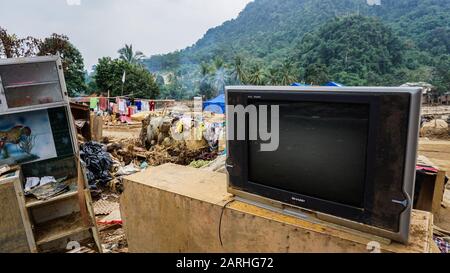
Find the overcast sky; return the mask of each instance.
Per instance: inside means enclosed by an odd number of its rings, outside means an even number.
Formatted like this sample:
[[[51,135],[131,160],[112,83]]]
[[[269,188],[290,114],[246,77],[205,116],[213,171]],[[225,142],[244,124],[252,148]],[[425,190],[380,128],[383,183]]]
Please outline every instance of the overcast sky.
[[[46,37],[53,33],[66,34],[83,55],[86,67],[90,70],[91,66],[97,63],[97,59],[104,56],[117,57],[117,50],[126,43],[132,43],[135,48],[142,51],[148,56],[155,54],[166,53],[192,45],[211,27],[217,26],[230,19],[236,18],[239,13],[251,0],[0,0],[0,25],[20,37],[29,35],[39,38]]]

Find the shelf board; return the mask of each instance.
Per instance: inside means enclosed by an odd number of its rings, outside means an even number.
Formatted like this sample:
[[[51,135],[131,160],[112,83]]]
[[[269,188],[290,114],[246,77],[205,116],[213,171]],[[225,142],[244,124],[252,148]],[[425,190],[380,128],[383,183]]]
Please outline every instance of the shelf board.
[[[78,213],[74,213],[76,214],[69,215],[40,224],[35,225],[34,231],[35,229],[36,244],[41,245],[72,235],[78,234],[91,228],[92,227],[84,225],[81,215]]]
[[[47,81],[45,82],[28,83],[22,84],[15,84],[7,86],[5,86],[5,90],[8,89],[13,89],[27,87],[40,86],[44,85],[48,85],[59,84],[59,81]]]
[[[39,104],[30,106],[29,105],[20,107],[14,107],[1,111],[0,109],[0,115],[7,114],[14,114],[18,113],[31,112],[49,109],[50,108],[65,107],[69,107],[68,103],[62,99],[61,101],[57,102],[43,104]]]
[[[37,206],[39,206],[55,202],[71,198],[77,196],[78,192],[77,190],[71,190],[71,191],[58,195],[46,200],[39,200],[35,198],[27,198],[26,201],[26,207],[29,208]]]

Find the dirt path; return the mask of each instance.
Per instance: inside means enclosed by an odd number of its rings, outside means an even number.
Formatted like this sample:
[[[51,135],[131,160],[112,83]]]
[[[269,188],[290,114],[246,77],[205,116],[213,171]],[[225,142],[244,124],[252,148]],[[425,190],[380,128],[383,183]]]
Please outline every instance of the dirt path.
[[[421,139],[419,143],[419,154],[427,157],[434,163],[439,167],[447,171],[448,174],[450,174],[450,141],[442,140],[423,140]]]
[[[130,139],[139,138],[140,132],[141,132],[141,128],[136,128],[124,129],[120,128],[122,129],[104,129],[103,132],[103,136],[106,137],[118,139]]]

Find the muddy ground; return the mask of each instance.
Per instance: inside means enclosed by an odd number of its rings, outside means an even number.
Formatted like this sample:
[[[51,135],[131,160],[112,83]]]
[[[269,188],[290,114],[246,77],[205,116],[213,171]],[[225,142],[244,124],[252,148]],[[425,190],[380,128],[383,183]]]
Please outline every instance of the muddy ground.
[[[448,174],[450,174],[450,140],[437,140],[421,139],[419,143],[419,154],[427,157],[435,164],[440,168],[447,171]]]

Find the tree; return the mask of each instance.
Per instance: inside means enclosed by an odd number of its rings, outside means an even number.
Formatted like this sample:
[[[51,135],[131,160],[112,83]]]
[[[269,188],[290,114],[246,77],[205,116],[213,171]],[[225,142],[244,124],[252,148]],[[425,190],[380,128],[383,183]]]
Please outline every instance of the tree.
[[[151,73],[141,66],[131,64],[121,59],[112,59],[109,57],[105,57],[100,59],[96,69],[94,77],[97,87],[104,92],[110,91],[111,96],[118,96],[122,95],[122,79],[124,71],[126,72],[126,80],[124,86],[123,84],[124,95],[131,95],[137,98],[156,98],[159,94],[159,88],[156,83],[155,78]]]
[[[232,77],[233,81],[238,84],[245,83],[246,81],[247,76],[243,66],[243,60],[241,56],[235,56],[233,64]]]
[[[228,77],[227,73],[226,73],[223,59],[217,57],[214,61],[215,72],[214,76],[214,80],[213,84],[216,90],[216,94],[213,95],[216,95],[221,94],[225,92],[226,80],[227,82]]]
[[[200,73],[201,77],[200,81],[199,90],[200,94],[208,99],[212,97],[214,93],[214,88],[212,87],[210,78],[211,76],[211,70],[210,66],[207,63],[203,62],[200,65]]]
[[[39,50],[38,55],[40,56],[61,54],[60,55],[62,62],[67,88],[70,96],[76,96],[86,91],[87,87],[85,81],[84,59],[78,49],[70,42],[68,37],[64,35],[53,34],[49,37],[44,39],[38,46]]]
[[[14,34],[9,34],[6,29],[0,27],[0,58],[11,58],[24,57],[35,56],[38,50],[38,46],[40,42],[39,40],[29,36],[25,38],[19,38]]]
[[[140,64],[143,62],[141,62],[145,57],[145,55],[140,51],[133,52],[133,45],[131,44],[129,45],[125,44],[125,45],[123,48],[119,49],[118,53],[120,54],[120,59],[127,62],[131,64]]]
[[[307,84],[318,85],[324,84],[325,83],[329,81],[329,74],[328,70],[326,66],[322,64],[312,64],[307,67],[307,68],[305,72],[305,80]]]
[[[432,84],[436,86],[437,90],[441,93],[449,92],[450,88],[450,55],[444,55],[439,59],[435,69],[434,69],[433,73],[433,77]]]
[[[281,85],[288,86],[295,82],[297,79],[297,77],[295,75],[295,71],[294,66],[292,61],[286,60],[282,65],[280,69],[280,76],[279,81]]]
[[[274,66],[274,67],[269,68],[267,75],[267,80],[268,84],[276,86],[276,85],[280,85],[279,69],[278,68]]]
[[[265,85],[266,81],[266,74],[261,64],[257,63],[256,63],[251,66],[248,78],[248,83],[254,85]]]
[[[344,80],[343,84],[350,85],[373,85],[376,83],[368,81],[368,75],[371,74],[371,78],[381,78],[381,85],[399,85],[404,82],[400,79],[395,80],[391,76],[404,66],[404,48],[403,43],[390,27],[382,23],[379,19],[361,16],[346,16],[342,17],[338,17],[326,23],[317,30],[313,34],[305,35],[297,53],[297,60],[304,68],[311,64],[322,64],[327,67],[329,78],[335,80],[339,79]],[[381,77],[372,77],[376,74]]]

